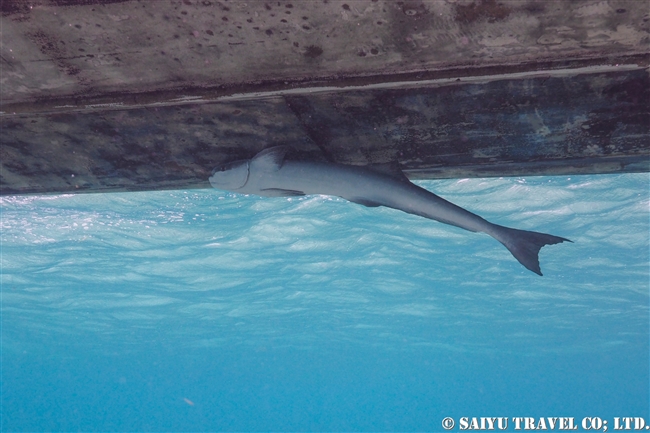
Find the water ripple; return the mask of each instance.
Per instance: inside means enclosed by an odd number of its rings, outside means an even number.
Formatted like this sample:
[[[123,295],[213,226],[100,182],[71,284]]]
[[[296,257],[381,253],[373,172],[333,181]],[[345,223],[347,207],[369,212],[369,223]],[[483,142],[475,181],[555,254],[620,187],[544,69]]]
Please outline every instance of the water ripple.
[[[321,196],[269,199],[223,193],[213,190],[107,194],[1,197],[3,343],[6,348],[38,350],[39,342],[65,339],[67,344],[104,350],[111,345],[139,347],[153,342],[179,347],[315,345],[332,340],[389,349],[394,343],[413,348],[429,347],[441,351],[574,351],[607,350],[643,339],[648,315],[649,198],[647,173],[629,175],[448,180],[417,182],[424,187],[496,223],[566,236],[576,243],[545,247],[541,253],[543,279],[525,270],[494,239],[384,208],[365,208],[339,199]]]

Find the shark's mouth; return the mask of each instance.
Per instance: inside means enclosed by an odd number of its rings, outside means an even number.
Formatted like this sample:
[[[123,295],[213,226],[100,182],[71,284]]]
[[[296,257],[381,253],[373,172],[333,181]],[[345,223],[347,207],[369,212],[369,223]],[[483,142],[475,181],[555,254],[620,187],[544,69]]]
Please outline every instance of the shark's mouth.
[[[247,183],[250,176],[250,160],[249,160],[247,161],[246,162],[246,175],[243,184],[238,188],[243,188]]]

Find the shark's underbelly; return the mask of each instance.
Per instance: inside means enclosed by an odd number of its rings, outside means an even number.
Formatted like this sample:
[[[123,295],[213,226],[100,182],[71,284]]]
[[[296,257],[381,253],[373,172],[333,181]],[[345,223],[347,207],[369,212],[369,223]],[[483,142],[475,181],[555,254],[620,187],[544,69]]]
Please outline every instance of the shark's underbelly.
[[[278,172],[266,174],[255,180],[256,187],[260,192],[250,192],[265,195],[263,189],[273,189],[300,192],[306,195],[327,195],[340,197],[353,202],[373,206],[385,206],[473,231],[487,231],[489,224],[486,220],[441,198],[436,195],[405,180],[396,179],[386,174],[378,173],[368,168],[333,164],[291,162],[287,161]]]

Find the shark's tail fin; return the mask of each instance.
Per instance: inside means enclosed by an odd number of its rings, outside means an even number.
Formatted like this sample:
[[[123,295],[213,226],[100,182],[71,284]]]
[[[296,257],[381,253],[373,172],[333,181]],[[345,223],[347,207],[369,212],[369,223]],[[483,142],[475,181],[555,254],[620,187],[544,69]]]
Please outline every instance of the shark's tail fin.
[[[502,226],[495,225],[494,229],[493,236],[502,243],[523,266],[541,276],[542,275],[539,263],[538,253],[543,246],[561,243],[566,241],[571,242],[570,240],[560,237],[548,234],[514,229]]]

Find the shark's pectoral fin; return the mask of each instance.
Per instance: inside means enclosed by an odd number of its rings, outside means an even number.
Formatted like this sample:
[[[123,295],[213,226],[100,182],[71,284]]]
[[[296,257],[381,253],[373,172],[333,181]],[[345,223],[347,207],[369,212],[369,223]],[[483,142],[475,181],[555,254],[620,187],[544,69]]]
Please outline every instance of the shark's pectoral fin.
[[[375,207],[382,206],[382,204],[363,198],[348,198],[346,199],[354,203],[369,207]]]
[[[384,174],[389,176],[396,180],[403,182],[410,182],[410,181],[403,172],[400,167],[398,161],[393,162],[367,165],[366,168],[376,172]]]
[[[275,146],[263,150],[253,157],[250,163],[251,170],[257,172],[271,172],[279,170],[282,166],[286,154],[289,149],[289,146]]]
[[[260,190],[260,195],[271,197],[285,197],[304,196],[305,194],[304,192],[295,190],[289,190],[277,188],[268,188]]]

